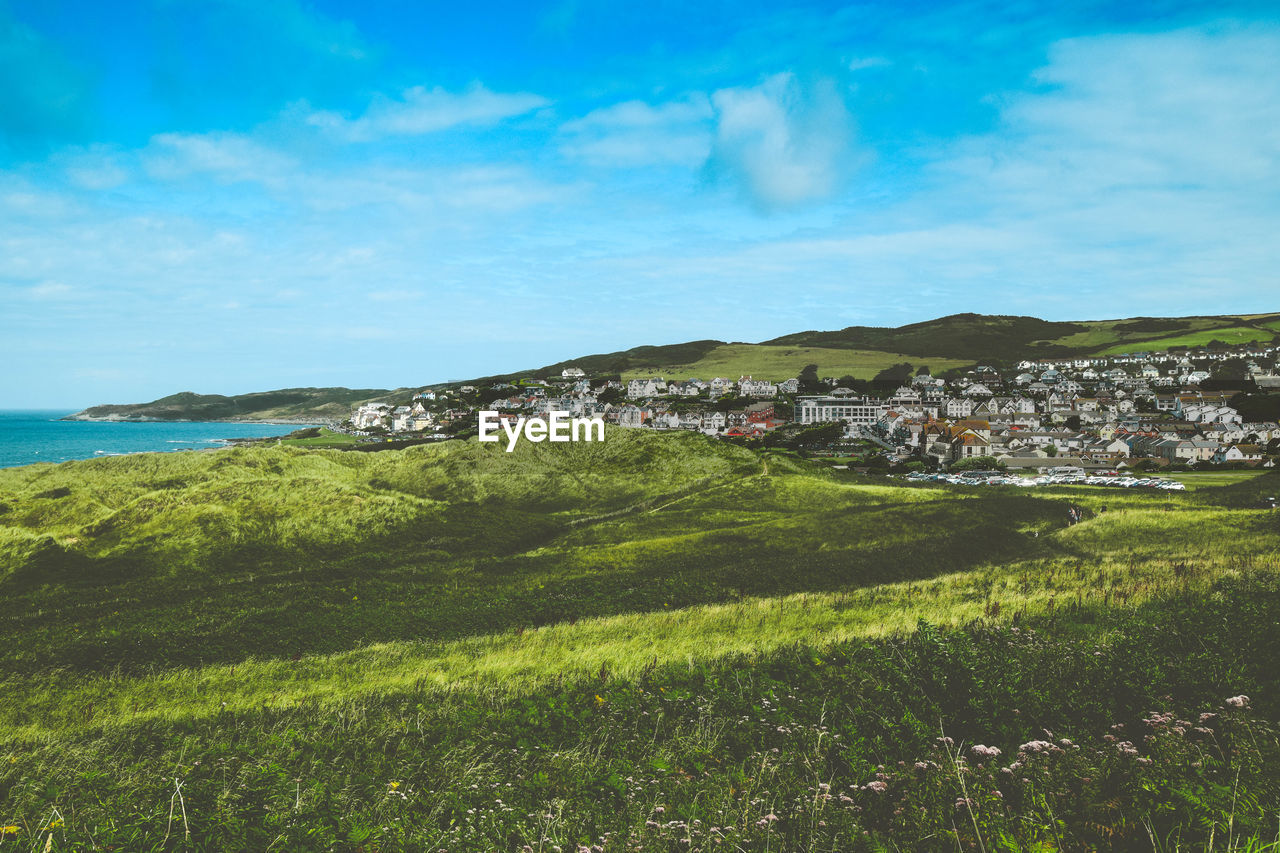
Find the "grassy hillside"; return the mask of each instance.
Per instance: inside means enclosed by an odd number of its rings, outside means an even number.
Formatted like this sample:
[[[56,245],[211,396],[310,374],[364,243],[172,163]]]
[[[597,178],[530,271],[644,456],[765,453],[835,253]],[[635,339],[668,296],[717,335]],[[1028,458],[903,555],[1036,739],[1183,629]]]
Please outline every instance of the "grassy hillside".
[[[838,377],[850,375],[860,379],[871,379],[882,370],[904,362],[912,362],[914,367],[927,366],[936,372],[972,365],[972,361],[948,358],[921,359],[899,353],[803,346],[778,346],[751,344],[724,344],[711,350],[694,362],[661,364],[623,371],[623,379],[659,374],[669,379],[698,378],[709,379],[716,376],[738,377],[744,375],[776,381],[794,377],[808,364],[816,364],[821,375]]]
[[[993,359],[1014,360],[1025,358],[1101,354],[1139,350],[1160,350],[1172,346],[1199,346],[1215,339],[1230,343],[1274,340],[1276,330],[1268,324],[1276,315],[1258,315],[1251,318],[1231,317],[1145,318],[1057,323],[1027,317],[962,314],[896,328],[852,327],[832,332],[803,332],[764,342],[768,344],[806,344],[818,346],[891,351],[920,357],[939,356],[973,360]]]
[[[992,360],[1011,362],[1027,358],[1109,354],[1183,346],[1201,346],[1215,340],[1227,343],[1270,342],[1280,335],[1280,314],[1212,317],[1158,318],[1071,322],[1050,322],[1031,317],[960,314],[895,328],[853,326],[837,331],[806,331],[758,343],[703,340],[584,356],[536,369],[469,380],[482,386],[531,376],[558,377],[563,369],[573,365],[591,374],[621,374],[624,379],[659,374],[671,379],[751,376],[778,381],[795,376],[808,364],[817,364],[821,375],[870,379],[885,368],[904,362],[938,372]],[[412,389],[301,388],[228,396],[184,392],[143,404],[94,406],[70,417],[85,419],[161,420],[343,420],[361,403],[373,401],[404,403],[411,399]]]
[[[297,388],[230,396],[197,394],[192,392],[183,392],[141,404],[94,406],[72,415],[71,419],[150,420],[183,421],[345,419],[354,407],[369,401],[407,401],[411,393],[406,388],[395,391],[383,389],[352,389],[336,387],[332,388]]]
[[[1142,342],[1140,346],[1132,343],[1114,346],[1102,351],[1104,355],[1136,350],[1161,351],[1173,347],[1198,347],[1205,346],[1214,341],[1235,345],[1253,342],[1267,343],[1274,339],[1274,332],[1268,325],[1261,328],[1256,325],[1246,325],[1217,327],[1170,336]]]
[[[727,343],[710,339],[666,346],[643,346],[624,351],[580,357],[535,370],[492,378],[509,379],[527,375],[557,376],[564,367],[577,366],[590,373],[620,373],[626,378],[659,374],[672,378],[752,375],[758,378],[781,379],[795,376],[806,364],[817,363],[823,375],[850,375],[867,379],[883,368],[905,361],[917,366],[926,365],[937,371],[995,360],[1010,362],[1028,358],[1110,354],[1144,350],[1161,350],[1173,346],[1200,346],[1215,340],[1227,343],[1270,342],[1280,333],[1280,314],[1206,317],[1146,318],[1051,323],[1034,317],[960,314],[894,328],[857,326],[835,331],[805,331],[758,343]]]
[[[1253,508],[1278,486],[1274,473],[1160,496],[1095,490],[970,490],[869,481],[698,437],[611,430],[604,444],[520,445],[515,453],[462,441],[366,455],[283,446],[135,456],[3,470],[0,477],[0,755],[0,843],[128,849],[571,849],[580,843],[612,849],[899,849],[1152,847],[1151,835],[1194,847],[1274,841],[1280,708],[1276,514]],[[1009,776],[968,749],[980,742],[1031,769]],[[1177,734],[1150,715],[1168,710],[1210,733]],[[1085,522],[1067,526],[1067,506],[1083,507]],[[1047,738],[1058,752],[1022,749]],[[1248,693],[1247,708],[1222,702]]]

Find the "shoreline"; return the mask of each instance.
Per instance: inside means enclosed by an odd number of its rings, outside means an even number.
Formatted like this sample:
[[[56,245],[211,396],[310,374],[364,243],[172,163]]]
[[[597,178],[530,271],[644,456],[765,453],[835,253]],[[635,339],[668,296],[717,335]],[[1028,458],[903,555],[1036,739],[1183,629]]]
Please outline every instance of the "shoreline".
[[[312,426],[321,426],[336,422],[331,418],[209,418],[205,419],[185,418],[158,418],[143,416],[132,416],[128,417],[114,416],[99,417],[91,416],[81,416],[77,414],[56,419],[67,422],[107,423],[207,423],[287,425]]]
[[[117,456],[128,456],[146,453],[205,452],[272,443],[283,437],[327,427],[320,419],[297,420],[280,418],[206,421],[186,420],[178,421],[64,418],[57,412],[34,412],[26,415],[0,421],[4,428],[0,433],[0,468],[7,469],[42,464],[58,464]]]

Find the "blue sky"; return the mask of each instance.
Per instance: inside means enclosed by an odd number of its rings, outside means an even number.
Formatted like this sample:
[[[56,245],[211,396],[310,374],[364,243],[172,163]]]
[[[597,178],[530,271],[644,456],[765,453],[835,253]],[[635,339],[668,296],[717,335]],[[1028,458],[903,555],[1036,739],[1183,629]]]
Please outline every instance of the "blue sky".
[[[284,0],[141,0],[119,3],[0,0],[0,360],[0,409],[140,401],[184,389],[223,394],[299,385],[406,386],[537,366],[581,354],[702,338],[754,341],[804,329],[898,324],[969,310],[1071,319],[1280,311],[1280,15],[1274,3],[605,3],[595,2],[448,4],[395,0],[348,3]]]

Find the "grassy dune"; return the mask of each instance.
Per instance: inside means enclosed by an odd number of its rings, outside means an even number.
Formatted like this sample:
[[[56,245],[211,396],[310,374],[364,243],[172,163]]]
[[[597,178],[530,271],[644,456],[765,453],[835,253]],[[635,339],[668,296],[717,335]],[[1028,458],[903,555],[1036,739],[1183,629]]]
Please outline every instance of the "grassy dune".
[[[125,457],[0,471],[0,782],[0,844],[118,849],[574,849],[948,849],[1263,849],[1276,839],[1280,639],[1280,523],[1257,500],[1276,491],[1276,474],[1202,485],[1186,494],[894,486],[692,436],[611,431],[602,445],[522,445],[515,454],[461,441],[368,455],[282,446]],[[1008,776],[967,749],[990,744],[1036,773]],[[1151,716],[1153,709],[1204,722],[1194,734]],[[1046,728],[1075,745],[1039,754]],[[1068,526],[1067,506],[1083,507],[1085,521]]]

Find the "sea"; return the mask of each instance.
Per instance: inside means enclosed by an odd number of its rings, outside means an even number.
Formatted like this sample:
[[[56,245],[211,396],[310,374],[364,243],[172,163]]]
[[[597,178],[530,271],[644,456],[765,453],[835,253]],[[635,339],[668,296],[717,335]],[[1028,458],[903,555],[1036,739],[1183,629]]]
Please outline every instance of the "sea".
[[[73,412],[66,410],[0,410],[0,468],[47,462],[55,463],[72,460],[141,452],[167,452],[225,446],[227,439],[280,436],[308,425],[302,424],[233,423],[221,422],[143,422],[135,423],[68,421],[60,420]]]

